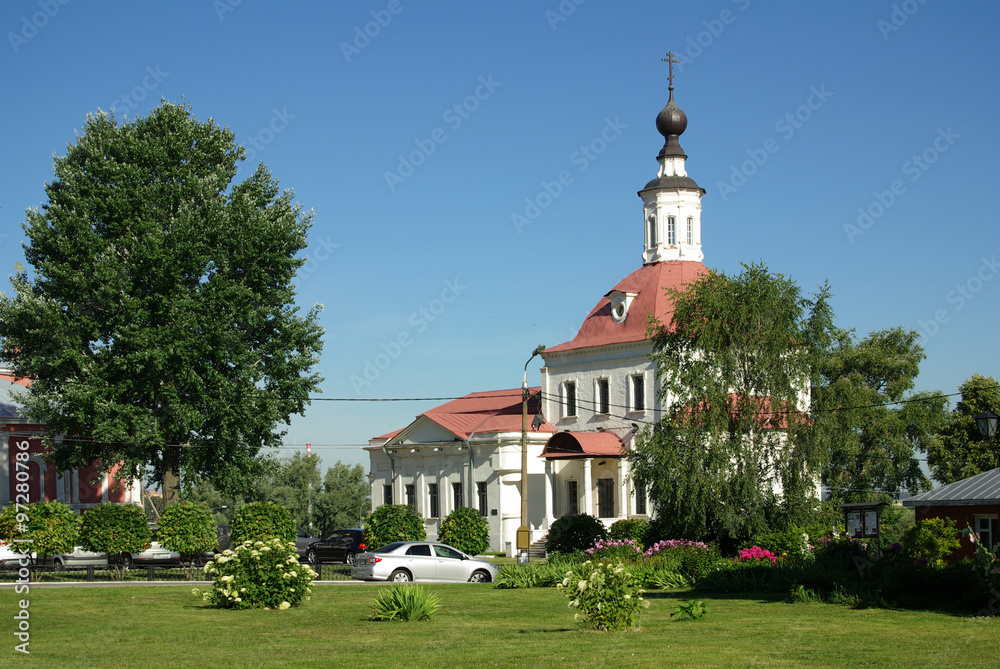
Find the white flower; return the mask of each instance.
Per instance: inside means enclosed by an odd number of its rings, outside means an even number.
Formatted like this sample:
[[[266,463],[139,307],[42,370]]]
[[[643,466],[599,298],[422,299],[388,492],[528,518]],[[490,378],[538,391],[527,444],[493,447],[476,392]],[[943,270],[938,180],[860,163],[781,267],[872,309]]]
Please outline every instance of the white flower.
[[[286,601],[283,601],[278,607],[279,610],[285,610],[291,607],[290,603]]]
[[[217,557],[215,561],[218,564],[223,564],[229,560],[230,558],[224,554]],[[212,565],[206,565],[206,571],[209,571],[209,567]]]
[[[627,594],[623,596],[625,600],[629,600],[631,599],[631,595],[630,594]]]
[[[586,580],[582,580],[577,584],[577,588],[579,592],[582,592],[586,590],[588,583]]]
[[[260,547],[261,552],[269,552],[271,549],[271,547],[265,545],[261,549]]]

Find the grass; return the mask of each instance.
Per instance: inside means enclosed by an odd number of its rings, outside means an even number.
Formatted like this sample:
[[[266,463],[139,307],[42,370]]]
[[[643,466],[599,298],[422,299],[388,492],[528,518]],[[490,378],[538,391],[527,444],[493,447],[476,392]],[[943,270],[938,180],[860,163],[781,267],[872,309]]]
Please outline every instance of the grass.
[[[1000,649],[1000,619],[962,617],[930,612],[848,608],[830,604],[791,604],[763,596],[700,596],[712,611],[699,621],[675,622],[669,614],[692,594],[688,591],[647,593],[652,605],[640,614],[641,630],[627,633],[597,633],[577,627],[562,595],[554,589],[497,590],[487,586],[457,584],[426,586],[440,596],[442,607],[430,621],[406,623],[374,622],[368,619],[379,585],[314,586],[312,599],[289,611],[225,611],[205,607],[187,587],[35,588],[25,597],[8,588],[0,590],[0,637],[7,640],[0,657],[14,655],[13,618],[19,599],[29,598],[32,667],[213,666],[258,667],[451,667],[528,666],[606,667],[719,666],[933,667],[994,666]]]

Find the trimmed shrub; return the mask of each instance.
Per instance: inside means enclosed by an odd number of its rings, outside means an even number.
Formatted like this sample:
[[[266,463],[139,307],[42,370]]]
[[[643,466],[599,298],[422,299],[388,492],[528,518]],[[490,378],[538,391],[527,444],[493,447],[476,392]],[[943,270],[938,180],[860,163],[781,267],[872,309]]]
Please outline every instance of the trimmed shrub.
[[[369,551],[394,542],[403,541],[421,541],[427,539],[423,521],[409,505],[382,505],[366,517],[363,539]]]
[[[407,585],[394,586],[390,588],[381,588],[372,605],[373,611],[371,619],[378,621],[401,621],[430,620],[431,616],[440,609],[440,599],[438,595],[430,592],[421,586],[411,584]]]
[[[608,533],[603,523],[596,518],[587,514],[567,514],[556,520],[550,527],[545,545],[546,551],[550,553],[555,552],[566,553],[591,548],[599,540],[608,539]]]
[[[644,519],[638,518],[636,519],[625,519],[619,520],[612,524],[609,529],[609,538],[613,540],[632,540],[638,545],[645,547],[649,545],[646,542],[650,529],[650,522]]]
[[[649,605],[640,595],[644,592],[636,586],[634,579],[622,563],[587,561],[566,573],[564,578],[557,586],[569,600],[569,607],[578,610],[576,618],[583,618],[584,623],[596,630],[615,631],[631,629],[637,626],[638,608]]]
[[[945,567],[945,558],[959,547],[958,531],[953,520],[946,518],[928,518],[903,533],[900,543],[905,553],[919,563],[937,567]]]
[[[40,556],[49,556],[72,552],[78,540],[81,517],[60,501],[32,502],[23,509],[27,513],[26,531],[22,537],[31,540],[31,551]]]
[[[192,562],[196,556],[214,549],[218,546],[218,530],[208,506],[204,504],[191,502],[181,502],[167,507],[158,521],[157,535],[159,543],[166,548],[180,553],[184,561]]]
[[[194,588],[194,594],[201,595],[204,601],[221,608],[239,609],[264,608],[283,610],[297,605],[307,597],[316,574],[308,565],[299,564],[295,543],[271,537],[265,540],[245,541],[217,556],[215,560],[205,565],[204,572],[213,582],[213,590],[204,592]]]
[[[230,541],[232,545],[242,544],[247,541],[253,542],[266,540],[271,538],[294,542],[296,537],[297,531],[289,511],[281,505],[271,501],[252,502],[243,506],[235,513],[231,527]]]
[[[80,534],[81,545],[88,550],[107,553],[110,563],[124,567],[130,554],[143,551],[150,545],[151,535],[145,512],[138,505],[106,502],[83,512]]]
[[[487,521],[478,510],[467,507],[458,507],[443,520],[437,538],[442,542],[473,556],[483,553],[489,546],[489,533]]]

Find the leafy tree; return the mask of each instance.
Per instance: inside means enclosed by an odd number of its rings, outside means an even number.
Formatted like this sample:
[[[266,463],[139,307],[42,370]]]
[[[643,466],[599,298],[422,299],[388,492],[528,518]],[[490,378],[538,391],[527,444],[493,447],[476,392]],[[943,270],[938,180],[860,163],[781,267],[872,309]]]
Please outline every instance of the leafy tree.
[[[165,509],[158,523],[157,536],[159,544],[181,554],[183,560],[193,562],[196,556],[216,548],[218,544],[218,536],[217,527],[207,505],[190,502],[180,502]]]
[[[106,502],[83,512],[80,534],[81,543],[87,550],[107,553],[110,562],[124,566],[130,554],[143,551],[150,545],[151,532],[143,509],[137,505]]]
[[[252,502],[243,506],[235,513],[231,529],[231,544],[235,546],[245,541],[256,541],[275,538],[290,542],[294,542],[296,538],[296,528],[289,511],[275,502],[267,501],[263,502]]]
[[[319,536],[325,536],[337,528],[359,527],[359,517],[370,509],[370,484],[366,479],[363,467],[359,464],[351,466],[338,461],[334,466],[328,468],[324,479],[322,492],[315,499],[312,509],[312,520]]]
[[[164,102],[146,117],[119,124],[111,114],[89,115],[75,143],[54,160],[54,180],[46,185],[47,204],[27,212],[25,256],[33,272],[18,272],[12,279],[14,295],[0,295],[0,357],[11,364],[16,375],[35,379],[24,399],[26,413],[66,439],[48,441],[58,471],[99,461],[107,469],[122,463],[121,474],[137,478],[149,467],[163,486],[166,505],[177,502],[180,472],[200,475],[222,489],[238,489],[257,468],[258,450],[281,442],[276,426],[302,410],[321,379],[312,371],[322,346],[317,307],[299,316],[292,283],[312,220],[261,164],[248,179],[234,184],[238,161],[246,157],[230,129],[192,118],[189,107]]]
[[[937,393],[911,393],[924,354],[915,331],[898,327],[874,332],[857,343],[850,331],[837,331],[831,350],[819,362],[819,384],[813,388],[814,437],[825,444],[828,457],[823,479],[835,498],[844,501],[868,501],[896,496],[903,489],[917,491],[928,488],[929,482],[915,457],[915,452],[934,448],[935,435],[945,416],[945,399]]]
[[[667,406],[666,417],[644,431],[630,457],[635,478],[647,487],[659,520],[658,527],[669,536],[698,539],[712,536],[739,541],[765,529],[786,509],[798,509],[810,503],[823,455],[816,444],[805,436],[801,396],[808,383],[812,364],[822,345],[829,319],[828,292],[825,286],[812,301],[804,299],[794,281],[784,276],[770,274],[764,265],[746,265],[738,277],[713,271],[668,294],[675,304],[671,324],[650,323],[650,335],[661,388],[660,398]]]
[[[995,379],[974,374],[960,386],[962,398],[944,421],[939,433],[939,439],[930,443],[928,447],[928,464],[935,480],[947,484],[993,469],[1000,466],[1000,441],[981,438],[973,417],[987,410],[994,411],[1000,410],[1000,387]]]
[[[295,524],[304,528],[310,528],[311,507],[320,493],[321,480],[320,469],[320,457],[315,454],[307,455],[297,451],[291,458],[279,461],[271,476],[271,483],[265,493],[265,499],[272,501],[288,509]]]
[[[442,521],[438,536],[440,541],[473,556],[483,553],[489,548],[489,528],[486,520],[477,509],[466,507],[457,507]]]
[[[386,504],[379,507],[366,518],[363,540],[369,550],[377,548],[398,541],[423,541],[426,537],[426,532],[423,521],[409,505],[390,505]]]
[[[960,547],[959,533],[952,518],[925,518],[902,534],[900,541],[903,550],[911,557],[920,563],[927,564],[933,567],[945,567],[945,558]]]

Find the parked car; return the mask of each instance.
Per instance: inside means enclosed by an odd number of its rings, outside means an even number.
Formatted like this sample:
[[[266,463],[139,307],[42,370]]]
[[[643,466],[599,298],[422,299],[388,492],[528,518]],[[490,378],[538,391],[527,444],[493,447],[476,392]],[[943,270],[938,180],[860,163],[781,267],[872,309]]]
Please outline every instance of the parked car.
[[[152,564],[163,565],[179,565],[181,558],[180,553],[173,551],[161,546],[156,540],[156,528],[151,528],[152,532],[151,540],[143,551],[131,554],[127,559],[127,565],[130,567]]]
[[[21,545],[15,544],[10,544],[0,541],[0,567],[10,567],[19,566],[23,555],[17,549]],[[31,553],[30,558],[36,558],[36,553]]]
[[[359,529],[343,529],[334,531],[325,538],[318,541],[314,540],[307,546],[306,558],[309,563],[314,564],[321,562],[341,562],[353,565],[357,554],[365,551],[366,547],[363,542],[363,531]]]
[[[50,562],[58,566],[86,566],[90,565],[104,567],[108,566],[108,558],[106,553],[89,551],[80,546],[76,546],[71,553],[66,553],[54,556]],[[44,561],[49,563],[49,558]]]
[[[499,570],[495,564],[472,557],[450,546],[441,543],[425,542],[395,542],[373,551],[359,554],[351,571],[352,578],[362,580],[386,580],[396,582],[423,581],[446,581],[492,582],[497,577]]]

